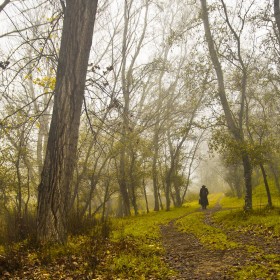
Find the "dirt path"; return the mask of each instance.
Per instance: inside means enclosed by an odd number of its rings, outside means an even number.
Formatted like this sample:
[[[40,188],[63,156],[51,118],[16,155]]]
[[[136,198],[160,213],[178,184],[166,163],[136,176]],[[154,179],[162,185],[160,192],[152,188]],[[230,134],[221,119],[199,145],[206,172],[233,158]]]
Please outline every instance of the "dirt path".
[[[197,279],[202,280],[207,279],[211,280],[234,279],[232,275],[232,270],[239,271],[244,265],[251,264],[258,264],[260,261],[259,257],[261,253],[270,254],[280,254],[280,242],[279,238],[271,239],[267,239],[248,233],[245,234],[238,231],[224,231],[230,240],[237,242],[242,245],[237,248],[224,250],[209,249],[203,246],[196,237],[192,234],[182,232],[177,230],[174,222],[183,217],[181,217],[161,227],[162,239],[166,251],[165,260],[171,268],[178,272],[178,275],[170,279]],[[213,222],[212,217],[213,213],[220,210],[219,204],[211,210],[206,210],[205,215],[205,223],[214,227],[222,228]],[[252,245],[257,249],[258,253],[248,252],[245,245]],[[271,276],[269,279],[278,279],[277,272],[271,269]],[[262,259],[263,265],[270,260]],[[253,278],[251,279],[266,279],[268,278]]]

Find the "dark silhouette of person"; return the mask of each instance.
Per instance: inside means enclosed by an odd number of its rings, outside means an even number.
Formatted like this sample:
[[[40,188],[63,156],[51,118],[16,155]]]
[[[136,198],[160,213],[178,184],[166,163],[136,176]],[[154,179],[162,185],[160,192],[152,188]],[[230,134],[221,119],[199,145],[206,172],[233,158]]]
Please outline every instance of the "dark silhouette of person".
[[[200,195],[199,204],[201,204],[202,208],[202,209],[206,209],[207,205],[209,205],[208,199],[207,195],[208,197],[209,192],[206,186],[205,185],[201,185],[203,186],[201,187],[199,197]]]

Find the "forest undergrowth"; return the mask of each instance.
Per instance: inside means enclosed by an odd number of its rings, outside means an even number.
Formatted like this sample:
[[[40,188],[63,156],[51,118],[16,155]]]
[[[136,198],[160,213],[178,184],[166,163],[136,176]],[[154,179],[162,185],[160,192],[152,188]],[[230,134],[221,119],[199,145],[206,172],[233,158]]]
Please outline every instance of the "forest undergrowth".
[[[200,210],[197,201],[189,202],[180,208],[174,208],[170,211],[153,212],[132,217],[119,219],[115,218],[105,223],[98,224],[87,234],[75,236],[70,236],[66,245],[53,245],[41,247],[28,240],[19,243],[2,246],[0,253],[0,271],[1,279],[151,279],[280,279],[280,252],[279,195],[274,195],[274,202],[277,206],[271,209],[254,205],[255,210],[250,212],[244,212],[242,208],[243,200],[224,196],[223,194],[213,194],[209,196],[210,202],[209,208],[205,211]]]

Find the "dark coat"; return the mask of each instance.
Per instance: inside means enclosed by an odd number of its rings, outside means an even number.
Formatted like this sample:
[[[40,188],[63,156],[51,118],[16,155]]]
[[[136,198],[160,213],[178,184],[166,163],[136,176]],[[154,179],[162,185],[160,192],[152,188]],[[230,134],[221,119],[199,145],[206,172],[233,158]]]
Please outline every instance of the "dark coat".
[[[200,190],[200,196],[199,203],[202,205],[209,205],[208,198],[209,197],[207,197],[209,193],[208,189],[204,186],[202,186],[202,188]]]

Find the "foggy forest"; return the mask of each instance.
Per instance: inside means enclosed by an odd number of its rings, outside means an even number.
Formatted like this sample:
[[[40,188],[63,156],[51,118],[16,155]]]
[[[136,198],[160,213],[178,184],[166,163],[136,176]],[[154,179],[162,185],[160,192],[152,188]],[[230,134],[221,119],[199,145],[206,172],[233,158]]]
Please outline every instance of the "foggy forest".
[[[167,279],[280,279],[280,7],[279,0],[260,1],[254,0],[82,0],[0,0],[0,273],[0,279]]]

